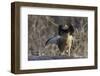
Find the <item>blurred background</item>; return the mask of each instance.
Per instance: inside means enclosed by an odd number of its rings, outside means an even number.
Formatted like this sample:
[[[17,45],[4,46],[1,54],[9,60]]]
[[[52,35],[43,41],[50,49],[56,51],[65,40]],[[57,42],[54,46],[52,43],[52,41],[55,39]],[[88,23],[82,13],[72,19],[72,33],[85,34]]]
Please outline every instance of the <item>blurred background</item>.
[[[67,25],[71,23],[74,28],[75,32],[74,30],[74,41],[73,45],[71,49],[71,57],[74,58],[86,58],[88,54],[88,18],[86,17],[73,17],[69,16],[71,17],[65,16],[52,16],[36,15],[28,15],[28,55],[29,60],[31,59],[35,59],[31,57],[35,57],[39,56],[44,57],[42,56],[50,57],[57,56],[57,57],[61,55],[59,50],[57,46],[55,45],[53,46],[49,44],[46,48],[45,45],[46,41],[51,37],[52,37],[58,34],[58,29],[59,25],[63,25],[67,24]],[[67,59],[68,54],[63,55],[66,56]]]

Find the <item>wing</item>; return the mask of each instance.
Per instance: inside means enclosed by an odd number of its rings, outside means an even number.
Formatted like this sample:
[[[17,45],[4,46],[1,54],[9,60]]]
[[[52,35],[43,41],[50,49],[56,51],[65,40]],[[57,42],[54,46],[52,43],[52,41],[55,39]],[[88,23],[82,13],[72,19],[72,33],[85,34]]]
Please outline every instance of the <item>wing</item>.
[[[63,38],[60,36],[55,36],[50,38],[46,41],[45,46],[49,44],[58,44],[59,39]]]

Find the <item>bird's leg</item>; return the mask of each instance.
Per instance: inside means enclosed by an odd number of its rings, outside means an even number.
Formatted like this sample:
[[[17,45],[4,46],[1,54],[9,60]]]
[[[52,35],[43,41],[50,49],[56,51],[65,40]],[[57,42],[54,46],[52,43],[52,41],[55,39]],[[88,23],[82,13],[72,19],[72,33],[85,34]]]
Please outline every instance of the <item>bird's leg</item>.
[[[65,54],[65,50],[60,54],[63,55]]]
[[[70,51],[71,47],[69,47],[68,52],[68,56],[70,56]]]
[[[68,56],[70,56],[70,50],[68,50]]]
[[[65,48],[63,52],[62,51],[61,55],[65,55],[65,53],[69,53],[68,52],[67,48],[68,50],[68,46],[65,46]]]
[[[65,48],[65,53],[67,53],[68,55],[69,50],[67,45]]]

